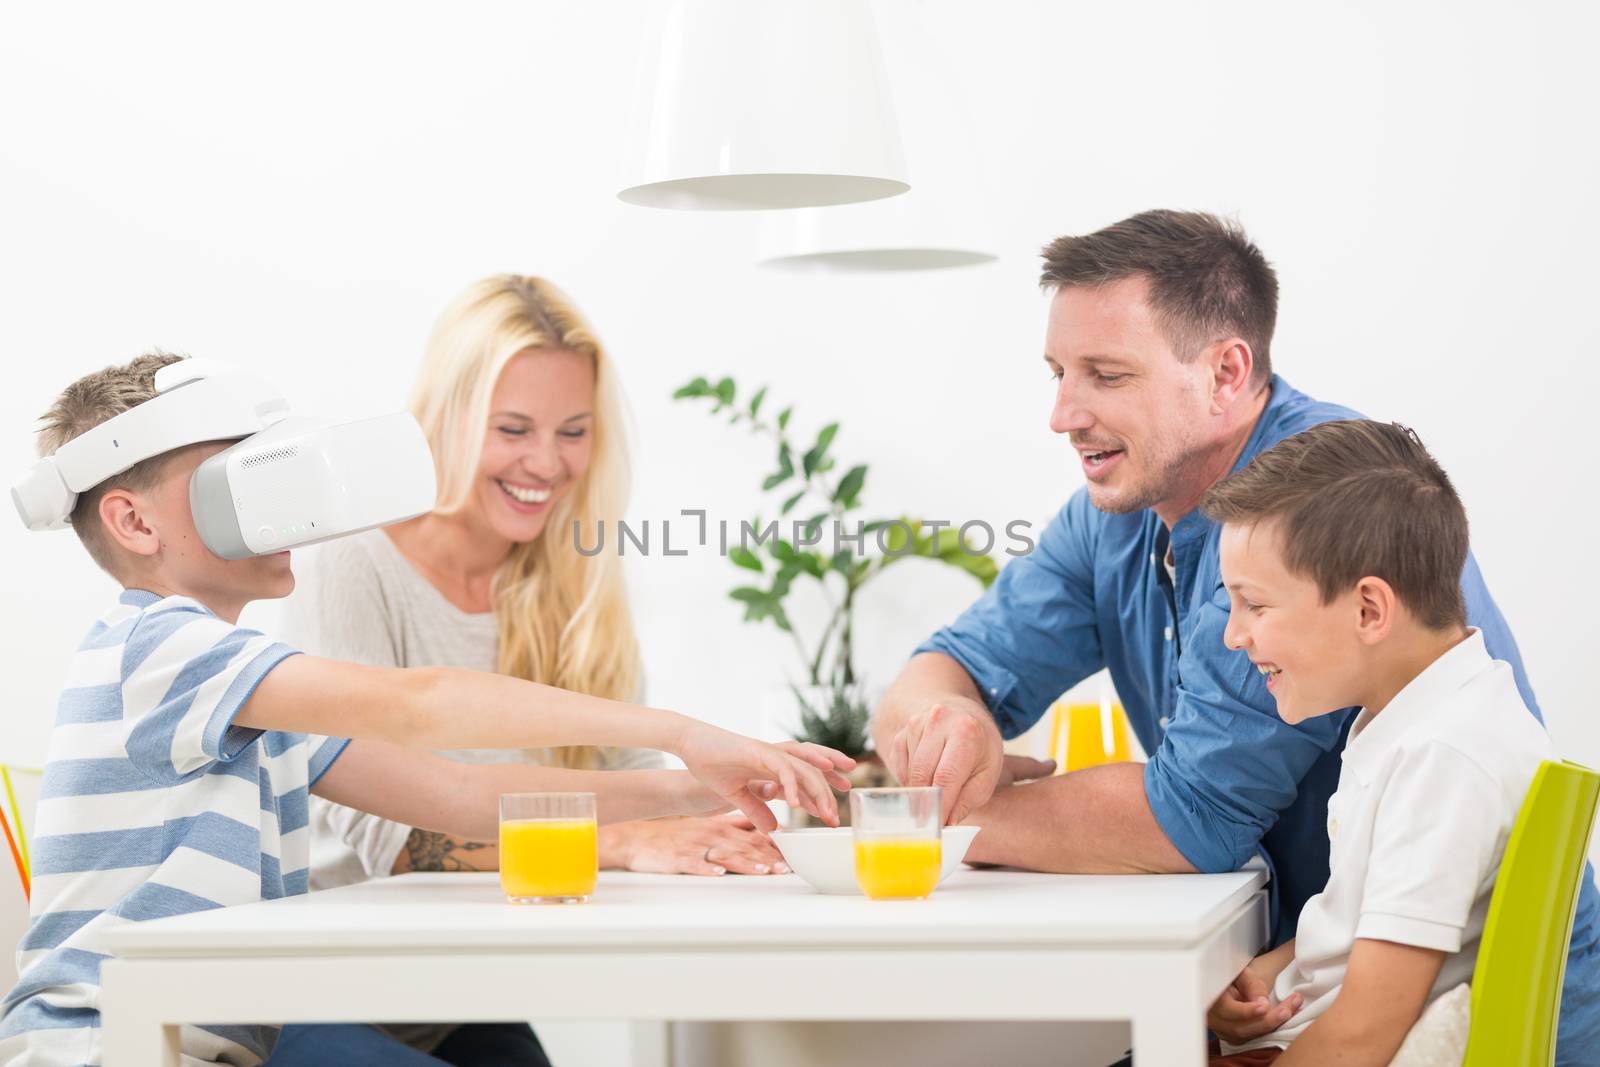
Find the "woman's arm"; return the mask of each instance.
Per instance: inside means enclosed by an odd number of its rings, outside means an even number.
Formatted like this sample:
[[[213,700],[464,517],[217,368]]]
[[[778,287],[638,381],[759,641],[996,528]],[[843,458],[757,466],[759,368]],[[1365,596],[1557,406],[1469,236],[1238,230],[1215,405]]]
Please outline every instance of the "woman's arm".
[[[712,813],[724,807],[719,798],[682,771],[583,771],[515,764],[469,765],[383,741],[359,740],[352,742],[312,789],[317,796],[417,828],[472,842],[496,842],[498,835],[498,798],[502,793],[575,791],[596,793],[597,821],[610,823],[657,816]]]
[[[1340,1067],[1383,1067],[1388,1064],[1423,1011],[1446,954],[1442,951],[1365,938],[1355,940],[1342,987],[1333,1003],[1302,1033],[1276,1062],[1277,1067],[1311,1067],[1336,1064]]]

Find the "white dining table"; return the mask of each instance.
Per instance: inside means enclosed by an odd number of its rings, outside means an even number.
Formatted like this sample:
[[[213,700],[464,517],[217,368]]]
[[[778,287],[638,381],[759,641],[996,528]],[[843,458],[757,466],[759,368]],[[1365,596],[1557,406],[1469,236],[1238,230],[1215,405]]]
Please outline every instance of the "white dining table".
[[[179,1024],[617,1019],[654,1020],[1129,1020],[1139,1062],[1160,1067],[1199,1067],[1206,1062],[1205,1008],[1264,943],[1267,929],[1265,873],[1257,869],[1218,875],[1084,876],[963,869],[922,902],[818,895],[796,876],[710,879],[604,872],[592,900],[582,905],[517,906],[505,902],[494,874],[407,874],[325,892],[138,923],[107,932],[115,957],[102,964],[105,1063],[177,1066]]]

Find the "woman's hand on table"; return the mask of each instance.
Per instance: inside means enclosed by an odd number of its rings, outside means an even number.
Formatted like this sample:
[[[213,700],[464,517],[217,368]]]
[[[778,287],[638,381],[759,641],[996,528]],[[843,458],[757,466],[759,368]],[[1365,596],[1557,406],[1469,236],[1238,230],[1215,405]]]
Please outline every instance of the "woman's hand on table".
[[[776,829],[776,820],[764,802],[780,798],[792,807],[801,808],[829,825],[839,825],[834,790],[847,791],[850,784],[844,773],[854,767],[856,761],[834,750],[813,743],[791,742],[776,745],[762,742],[694,720],[687,720],[688,725],[674,750],[690,772],[722,805],[739,809],[758,830]]]
[[[729,873],[754,875],[781,874],[789,871],[771,838],[742,815],[702,818],[673,818],[612,824],[600,828],[600,866],[647,873],[719,876]]]

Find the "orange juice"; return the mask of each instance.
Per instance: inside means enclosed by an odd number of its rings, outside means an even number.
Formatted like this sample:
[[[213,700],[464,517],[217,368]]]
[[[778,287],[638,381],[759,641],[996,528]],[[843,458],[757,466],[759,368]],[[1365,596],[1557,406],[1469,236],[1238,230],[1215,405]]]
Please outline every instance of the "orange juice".
[[[935,838],[911,839],[856,840],[855,845],[855,865],[857,881],[864,893],[872,899],[921,898],[930,895],[939,882],[941,865],[941,842]]]
[[[596,825],[593,820],[531,820],[505,820],[500,823],[500,872],[503,891],[512,899],[566,899],[587,897],[594,891],[598,872]]]
[[[1059,702],[1054,706],[1049,757],[1057,760],[1057,775],[1105,763],[1126,761],[1131,758],[1128,722],[1120,704],[1067,704]]]

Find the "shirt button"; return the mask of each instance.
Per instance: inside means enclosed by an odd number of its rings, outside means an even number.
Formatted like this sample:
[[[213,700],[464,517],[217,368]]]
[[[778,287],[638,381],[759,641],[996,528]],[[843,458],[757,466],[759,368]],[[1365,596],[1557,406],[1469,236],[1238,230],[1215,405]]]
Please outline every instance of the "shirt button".
[[[1158,726],[1164,731],[1168,728],[1170,721],[1170,717],[1163,716],[1158,719]]]
[[[992,696],[997,694],[997,688],[992,686],[989,690],[990,695]]]
[[[1156,565],[1158,561],[1157,553],[1151,553],[1149,558],[1152,565]]]
[[[1172,628],[1169,626],[1164,628],[1164,637],[1166,641],[1171,641],[1173,635]]]

